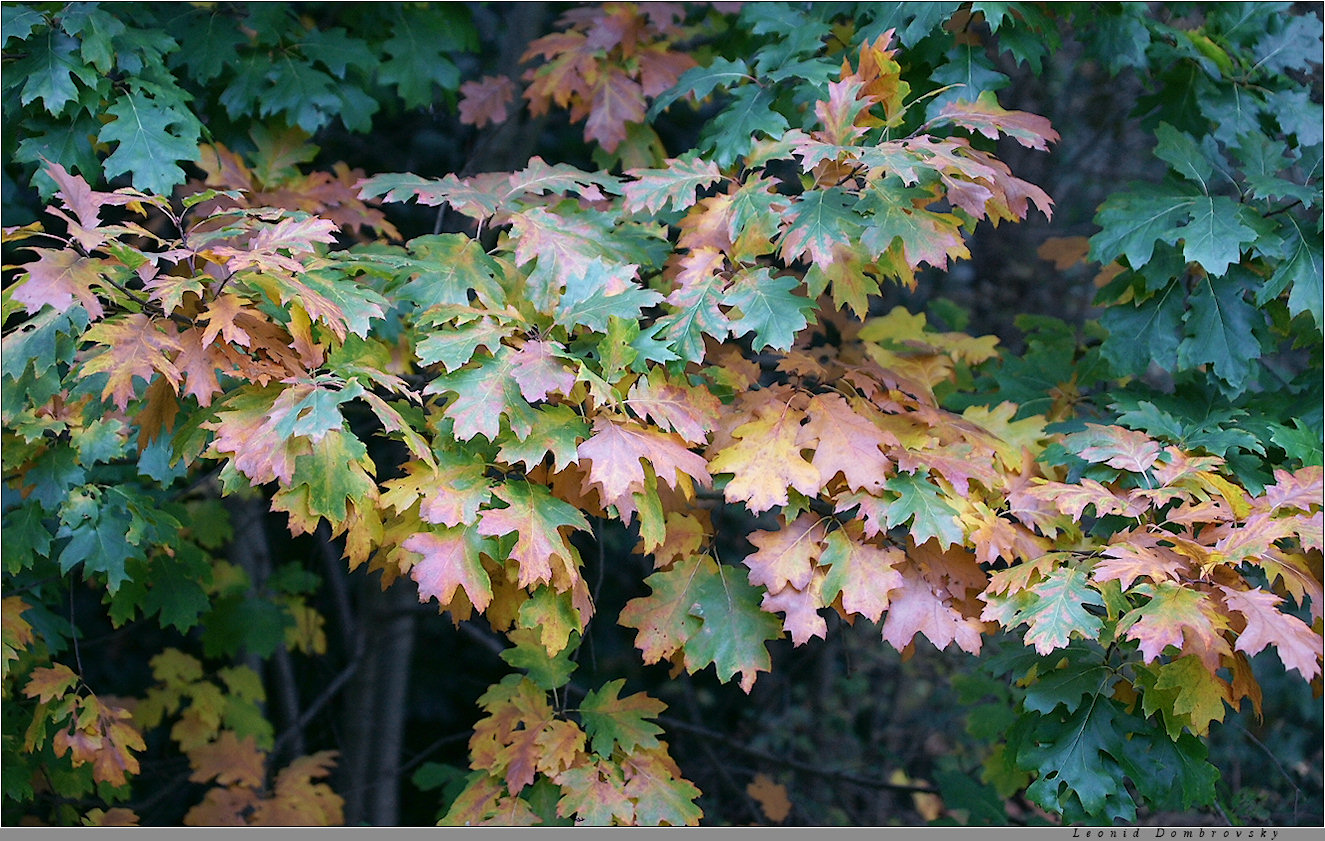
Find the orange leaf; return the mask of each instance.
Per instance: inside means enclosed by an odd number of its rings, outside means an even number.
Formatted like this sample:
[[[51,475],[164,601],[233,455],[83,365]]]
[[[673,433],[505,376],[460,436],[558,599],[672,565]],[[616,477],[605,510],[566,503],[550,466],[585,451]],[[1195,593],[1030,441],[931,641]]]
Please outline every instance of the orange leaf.
[[[826,486],[839,472],[852,490],[879,491],[892,471],[893,464],[881,449],[887,446],[901,446],[895,435],[878,427],[866,415],[856,412],[847,401],[837,394],[827,393],[813,396],[806,409],[808,420],[797,432],[797,445],[816,448],[811,462],[818,470],[820,484]]]
[[[233,731],[224,730],[215,741],[198,747],[189,753],[190,766],[193,770],[189,777],[192,782],[207,782],[214,779],[220,786],[244,786],[256,789],[262,787],[265,779],[265,754],[257,748],[255,738],[247,735],[241,742]]]
[[[601,415],[595,418],[592,435],[577,447],[577,454],[590,462],[589,477],[602,491],[605,505],[614,505],[629,499],[631,493],[645,489],[645,476],[641,461],[647,460],[659,478],[675,489],[688,477],[707,485],[712,481],[703,457],[687,449],[679,436],[646,428],[632,422],[618,422]]]
[[[33,670],[24,689],[24,695],[29,698],[34,698],[43,703],[48,703],[64,694],[78,682],[78,675],[65,665],[57,664],[47,667],[39,667]]]
[[[775,823],[780,823],[786,819],[791,810],[791,803],[788,798],[786,787],[773,781],[770,777],[762,773],[757,773],[746,789],[747,794],[759,804],[767,818]]]
[[[111,398],[118,409],[124,411],[137,394],[134,378],[140,378],[144,385],[151,383],[155,373],[160,373],[177,391],[183,375],[168,355],[182,350],[174,324],[168,321],[154,321],[139,312],[96,324],[85,333],[84,339],[106,346],[106,350],[90,358],[81,368],[80,377],[103,371],[109,375],[100,395],[102,399]]]
[[[952,606],[949,598],[942,594],[928,581],[911,568],[902,571],[902,586],[890,594],[890,603],[882,630],[883,639],[899,651],[905,649],[917,634],[922,634],[941,650],[950,643],[956,642],[959,648],[971,654],[977,654],[981,647],[982,623],[977,619],[966,616]]]

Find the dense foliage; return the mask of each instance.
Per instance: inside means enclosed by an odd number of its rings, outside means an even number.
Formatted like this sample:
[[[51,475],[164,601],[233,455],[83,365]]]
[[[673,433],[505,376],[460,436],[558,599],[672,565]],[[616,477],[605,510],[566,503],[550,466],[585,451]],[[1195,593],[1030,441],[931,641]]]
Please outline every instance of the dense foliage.
[[[174,820],[196,825],[374,822],[340,772],[379,767],[347,747],[357,727],[399,750],[410,696],[399,690],[385,709],[337,698],[404,680],[410,648],[388,680],[365,664],[398,633],[391,592],[425,603],[449,645],[496,649],[505,673],[431,650],[425,665],[456,685],[483,676],[455,764],[420,750],[409,762],[441,823],[685,824],[785,819],[791,806],[780,782],[677,747],[686,733],[723,737],[664,712],[731,684],[749,695],[793,663],[824,662],[833,636],[873,663],[886,647],[950,679],[967,730],[921,785],[884,757],[865,758],[927,819],[976,823],[1137,821],[1162,810],[1314,823],[1320,776],[1297,811],[1257,812],[1211,762],[1222,721],[1278,715],[1285,698],[1319,698],[1322,682],[1322,205],[1321,18],[1281,4],[1220,4],[1156,11],[1138,4],[609,4],[561,9],[449,4],[72,4],[3,5],[5,144],[3,749],[5,822],[131,823],[189,792]],[[1138,90],[1132,117],[1147,160],[1123,164],[1082,225],[1055,227],[1066,200],[1020,174],[1020,164],[1057,154],[1060,122],[1000,103],[1064,57]],[[1014,341],[972,334],[961,307],[924,293],[971,256],[972,243],[1035,219],[1057,285],[1094,288],[1090,319],[1024,315]],[[689,770],[696,766],[761,805],[759,813],[716,810]],[[446,138],[430,165],[384,141],[414,132]],[[861,695],[825,669],[817,692]],[[529,43],[497,48],[533,15]],[[800,809],[804,824],[843,819]]]

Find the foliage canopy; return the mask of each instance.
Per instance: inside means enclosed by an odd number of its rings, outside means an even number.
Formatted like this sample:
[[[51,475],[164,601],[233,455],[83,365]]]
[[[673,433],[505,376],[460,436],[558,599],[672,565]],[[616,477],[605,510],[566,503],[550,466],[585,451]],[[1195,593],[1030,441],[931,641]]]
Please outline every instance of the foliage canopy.
[[[979,755],[939,781],[946,798],[995,803],[991,823],[1013,797],[1062,822],[1135,821],[1139,810],[1230,808],[1206,742],[1230,712],[1263,710],[1265,671],[1290,672],[1292,692],[1320,694],[1322,666],[1321,19],[1272,4],[1217,4],[1155,14],[1140,4],[608,4],[568,9],[519,56],[527,70],[504,76],[478,30],[489,9],[451,4],[4,4],[6,217],[26,212],[9,194],[35,190],[44,212],[7,226],[3,345],[5,821],[137,822],[146,756],[183,756],[199,793],[186,824],[334,824],[345,819],[333,749],[290,752],[291,729],[275,728],[262,663],[328,654],[324,600],[336,586],[295,561],[259,571],[232,548],[252,526],[230,521],[237,500],[259,498],[294,536],[312,535],[357,568],[495,639],[509,671],[481,692],[463,774],[429,765],[442,824],[699,824],[707,812],[670,745],[663,700],[626,686],[649,663],[752,690],[775,668],[779,639],[801,647],[864,619],[893,650],[955,649],[980,658],[960,682]],[[892,305],[969,258],[974,234],[1056,214],[1055,198],[1012,165],[1055,153],[1060,133],[1045,116],[1001,105],[1017,74],[1038,74],[1066,48],[1141,89],[1135,113],[1156,177],[1112,185],[1086,237],[1054,236],[1040,250],[1062,268],[1097,264],[1094,318],[1078,325],[1042,316],[1022,319],[1023,348],[967,333],[958,308]],[[457,136],[487,139],[515,120],[563,120],[556,143],[509,170],[408,173],[380,149],[372,171],[323,164],[313,138],[341,142],[442,112]],[[163,641],[130,690],[87,669],[73,604],[92,593],[113,628],[159,627]],[[582,645],[602,625],[624,634],[636,662],[578,683]],[[609,566],[635,583],[615,601],[600,584]]]

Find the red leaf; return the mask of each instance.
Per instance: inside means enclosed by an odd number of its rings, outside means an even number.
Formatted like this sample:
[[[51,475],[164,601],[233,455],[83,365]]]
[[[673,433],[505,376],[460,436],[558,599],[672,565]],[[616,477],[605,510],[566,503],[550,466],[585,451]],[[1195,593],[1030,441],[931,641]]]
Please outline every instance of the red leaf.
[[[507,75],[495,76],[488,75],[477,81],[469,81],[460,86],[459,92],[460,96],[458,106],[460,123],[481,128],[488,123],[501,124],[508,119],[508,107],[514,100],[517,92],[515,82]]]
[[[625,139],[627,123],[644,123],[646,112],[643,90],[640,84],[632,79],[621,68],[608,66],[593,89],[591,107],[585,128],[585,139],[598,142],[608,153],[614,152]]]

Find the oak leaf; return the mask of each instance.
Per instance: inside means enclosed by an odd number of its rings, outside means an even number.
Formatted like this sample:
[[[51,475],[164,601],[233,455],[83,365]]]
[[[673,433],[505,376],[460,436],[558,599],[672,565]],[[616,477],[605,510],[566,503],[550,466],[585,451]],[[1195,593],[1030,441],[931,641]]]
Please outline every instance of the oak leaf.
[[[742,561],[751,570],[749,579],[752,584],[765,586],[771,593],[777,593],[788,585],[803,590],[808,586],[813,576],[816,561],[822,550],[825,531],[822,519],[805,512],[793,522],[785,524],[776,531],[757,530],[747,538],[758,549]]]
[[[607,682],[599,689],[588,692],[579,706],[579,713],[594,753],[605,758],[610,757],[617,748],[629,754],[637,748],[653,748],[659,745],[657,736],[663,733],[662,729],[648,720],[657,717],[667,708],[666,704],[643,693],[635,693],[624,698],[619,696],[626,680],[619,679]]]
[[[860,527],[849,524],[828,534],[824,541],[823,550],[818,560],[819,566],[829,568],[822,584],[823,600],[831,604],[840,597],[842,609],[849,613],[857,613],[876,623],[889,606],[891,593],[904,585],[902,575],[898,568],[905,560],[904,552],[894,547],[881,547],[865,542],[858,533]]]
[[[625,401],[628,408],[640,418],[650,420],[665,431],[676,432],[687,444],[703,444],[723,408],[719,399],[708,389],[691,387],[669,378],[661,367],[652,367],[646,376],[636,380]]]
[[[614,505],[628,498],[630,494],[644,486],[645,474],[642,461],[647,461],[659,478],[675,489],[692,479],[706,485],[712,483],[704,457],[688,450],[678,436],[646,428],[630,421],[620,422],[601,415],[595,419],[592,435],[576,449],[578,456],[589,461],[589,477],[601,488],[605,504]]]
[[[624,781],[619,765],[605,760],[598,760],[588,764],[578,765],[562,772],[553,779],[561,788],[562,794],[557,806],[557,814],[562,817],[576,816],[578,821],[591,826],[632,825],[636,814],[634,804],[624,791]]]
[[[189,779],[194,782],[206,782],[214,780],[221,786],[239,786],[260,789],[265,783],[265,754],[258,749],[253,736],[245,736],[241,741],[233,730],[223,730],[215,741],[194,748],[189,754],[191,772]]]
[[[728,502],[744,502],[749,510],[756,514],[788,503],[788,488],[810,496],[817,494],[822,486],[820,471],[802,457],[797,441],[804,412],[772,400],[756,406],[754,410],[755,419],[738,426],[732,433],[735,443],[719,451],[708,465],[713,474],[729,473],[734,476],[724,487],[724,495]]]
[[[104,309],[94,290],[101,282],[102,275],[114,267],[101,259],[82,256],[72,249],[64,250],[34,248],[29,249],[38,255],[38,261],[23,266],[26,275],[23,281],[14,287],[12,294],[15,301],[24,305],[29,314],[34,314],[48,303],[60,313],[69,309],[77,298],[92,319],[100,319],[104,314]]]
[[[108,375],[100,396],[103,400],[108,398],[123,412],[138,394],[135,378],[141,379],[144,385],[150,384],[158,372],[177,390],[181,380],[181,373],[170,356],[181,350],[174,325],[169,322],[156,322],[140,312],[95,324],[84,335],[84,339],[105,346],[105,350],[87,360],[81,368],[80,377],[102,372]]]
[[[1207,670],[1213,673],[1219,668],[1222,657],[1232,653],[1221,632],[1229,628],[1227,619],[1218,613],[1212,600],[1206,593],[1164,580],[1158,584],[1138,584],[1132,590],[1149,598],[1148,603],[1124,615],[1120,621],[1120,628],[1126,628],[1125,637],[1138,641],[1144,660],[1148,663],[1154,661],[1169,645],[1199,657]]]
[[[981,647],[982,625],[978,620],[967,616],[952,606],[949,596],[943,593],[916,571],[908,567],[903,569],[901,586],[889,594],[890,601],[882,630],[882,638],[900,652],[909,645],[917,634],[922,634],[940,650],[953,642],[969,654],[978,654]]]
[[[554,497],[546,488],[529,482],[512,480],[497,487],[493,494],[508,505],[502,509],[491,508],[483,511],[477,527],[477,534],[498,537],[514,532],[518,534],[509,556],[519,564],[518,584],[523,588],[539,582],[553,582],[564,591],[578,575],[576,571],[578,556],[561,531],[564,526],[590,532],[589,523],[578,509]]]
[[[515,99],[517,91],[514,81],[506,75],[493,76],[488,75],[479,80],[466,82],[460,86],[458,106],[459,119],[462,124],[481,128],[489,122],[499,125],[508,119],[508,107]]]
[[[445,529],[418,533],[408,538],[401,544],[402,548],[423,555],[422,559],[410,568],[410,575],[418,585],[420,602],[434,597],[443,606],[449,604],[457,588],[462,588],[470,602],[480,613],[486,609],[492,598],[492,589],[489,577],[481,562],[480,556],[485,544],[472,527],[455,527]]]
[[[822,570],[816,569],[808,585],[803,588],[788,585],[777,591],[765,594],[760,606],[769,613],[784,612],[783,626],[796,646],[802,645],[814,637],[826,639],[827,623],[818,612],[819,608],[827,606],[822,594],[823,583],[825,576]]]
[[[1321,673],[1322,644],[1320,635],[1299,618],[1278,609],[1281,599],[1272,593],[1260,589],[1246,590],[1234,589],[1220,585],[1225,604],[1242,615],[1246,625],[1237,638],[1234,648],[1251,656],[1272,645],[1286,669],[1295,669],[1309,682]]]
[[[892,469],[892,461],[885,455],[884,447],[901,446],[895,435],[878,427],[868,415],[857,411],[839,394],[825,393],[815,395],[806,407],[807,421],[798,431],[797,442],[801,447],[814,447],[814,454],[811,461],[818,471],[821,484],[827,486],[839,472],[850,489],[874,492],[881,490]]]

